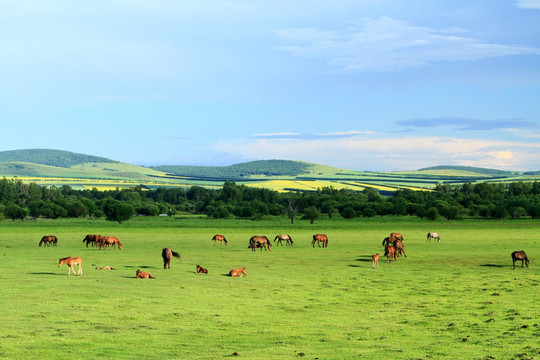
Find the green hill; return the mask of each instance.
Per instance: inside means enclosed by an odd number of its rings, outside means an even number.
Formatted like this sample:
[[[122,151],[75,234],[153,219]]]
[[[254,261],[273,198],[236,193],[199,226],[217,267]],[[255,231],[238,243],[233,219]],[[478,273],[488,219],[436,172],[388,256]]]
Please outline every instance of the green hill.
[[[37,149],[28,149],[24,150],[5,151],[0,152],[0,163],[5,162],[22,162],[67,168],[86,163],[118,163],[115,161],[100,157],[75,153],[59,150]]]
[[[509,176],[518,175],[521,173],[516,172],[501,170],[485,168],[464,166],[453,166],[443,165],[441,166],[437,166],[419,169],[418,171],[426,172],[435,172],[443,170],[456,171],[484,175],[492,177],[505,176]]]
[[[152,169],[165,172],[174,175],[180,176],[199,177],[219,179],[236,179],[247,178],[251,176],[296,176],[309,173],[314,164],[310,164],[305,162],[282,160],[261,160],[226,166],[159,166],[151,167]]]

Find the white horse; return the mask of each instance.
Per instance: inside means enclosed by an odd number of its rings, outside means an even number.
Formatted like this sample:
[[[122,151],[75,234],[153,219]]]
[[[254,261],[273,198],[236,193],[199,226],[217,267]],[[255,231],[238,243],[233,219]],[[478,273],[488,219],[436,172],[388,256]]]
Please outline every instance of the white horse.
[[[436,239],[440,244],[440,238],[438,234],[439,233],[433,232],[429,232],[427,235],[426,243],[427,242],[432,240],[430,239]]]

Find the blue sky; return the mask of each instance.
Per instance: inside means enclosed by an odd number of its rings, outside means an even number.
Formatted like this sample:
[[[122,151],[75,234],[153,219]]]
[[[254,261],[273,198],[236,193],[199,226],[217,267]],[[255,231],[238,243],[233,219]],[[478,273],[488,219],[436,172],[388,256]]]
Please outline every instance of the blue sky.
[[[540,0],[332,0],[264,1],[232,0],[170,1],[115,0],[82,2],[55,0],[0,0],[0,116],[2,125],[0,151],[35,148],[57,149],[100,156],[140,165],[226,165],[260,159],[302,160],[357,170],[383,171],[409,170],[438,165],[461,165],[513,170],[540,170]]]

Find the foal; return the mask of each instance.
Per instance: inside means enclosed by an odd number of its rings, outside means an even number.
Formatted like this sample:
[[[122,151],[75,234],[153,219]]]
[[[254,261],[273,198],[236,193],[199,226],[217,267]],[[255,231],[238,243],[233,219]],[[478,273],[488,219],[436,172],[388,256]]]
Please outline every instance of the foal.
[[[80,257],[67,257],[59,260],[58,268],[59,267],[65,263],[68,267],[68,277],[70,274],[72,270],[74,274],[78,275],[82,275],[82,258]],[[78,271],[76,274],[73,267],[74,265],[78,265],[79,267]]]
[[[374,255],[372,255],[372,268],[374,268],[378,267],[379,255],[378,253]]]

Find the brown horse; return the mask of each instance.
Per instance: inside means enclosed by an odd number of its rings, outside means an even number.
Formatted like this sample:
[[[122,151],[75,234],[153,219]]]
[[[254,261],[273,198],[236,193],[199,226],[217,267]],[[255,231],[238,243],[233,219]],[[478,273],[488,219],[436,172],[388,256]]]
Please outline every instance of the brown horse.
[[[43,236],[39,244],[40,248],[43,244],[46,246],[57,246],[57,241],[58,241],[57,237],[53,235],[48,235],[50,236]]]
[[[118,238],[117,237],[109,236],[102,236],[100,241],[99,243],[99,247],[100,251],[103,247],[107,247],[110,249],[115,246],[118,245],[118,249],[122,251],[122,244]]]
[[[82,275],[82,260],[84,260],[80,257],[67,257],[65,258],[59,259],[58,267],[59,267],[63,264],[67,264],[68,268],[68,277],[70,274],[72,270],[74,274],[78,275]],[[73,267],[74,265],[78,265],[79,267],[78,271],[76,274]]]
[[[145,278],[143,279],[153,278],[153,276],[148,272],[143,272],[138,269],[136,272],[136,278]]]
[[[387,261],[390,263],[392,261],[392,257],[395,259],[393,260],[397,260],[397,256],[396,249],[391,245],[385,247],[385,256],[387,256]]]
[[[82,242],[86,242],[86,245],[87,249],[90,243],[93,246],[91,247],[98,246],[98,245],[102,236],[100,235],[88,234],[83,240]]]
[[[104,266],[102,267],[96,267],[96,269],[103,270],[116,270],[116,269],[110,266]]]
[[[266,251],[268,246],[268,250],[271,251],[271,244],[267,237],[265,236],[252,236],[250,239],[250,246],[252,249],[254,252],[257,247],[260,247],[261,252],[264,247],[265,251]]]
[[[317,234],[313,235],[313,237],[312,244],[313,248],[316,242],[318,246],[321,247],[320,243],[324,244],[323,245],[322,248],[328,247],[328,239],[326,235],[324,234]]]
[[[401,233],[396,233],[392,232],[390,235],[390,238],[398,239],[404,241],[404,239]]]
[[[526,266],[529,267],[529,261],[527,256],[524,251],[514,251],[511,255],[513,263],[513,269],[515,269],[515,265],[516,261],[521,260],[522,262],[522,269],[524,264],[524,262]]]
[[[228,243],[224,235],[218,234],[217,234],[211,239],[214,240],[214,246],[215,246],[217,241],[220,241],[220,245],[222,245],[224,243],[227,247]]]
[[[196,272],[199,273],[208,274],[208,270],[204,268],[203,269],[200,265],[196,265]]]
[[[396,258],[398,254],[399,255],[404,256],[406,259],[406,253],[405,255],[403,241],[398,239],[397,239],[393,241],[393,246],[395,247],[396,253]]]
[[[379,255],[378,253],[374,255],[372,255],[372,268],[374,268],[378,267]]]
[[[162,256],[164,264],[164,269],[170,269],[170,263],[173,256],[179,258],[180,258],[180,254],[171,250],[170,248],[165,248],[163,249],[162,250]]]
[[[277,244],[278,244],[282,245],[282,241],[285,241],[287,246],[289,245],[293,246],[293,241],[290,235],[284,234],[278,234],[274,239],[274,241],[275,243],[277,239]]]
[[[243,268],[237,268],[230,270],[229,275],[229,276],[234,277],[238,277],[247,276],[246,270],[245,267]]]

